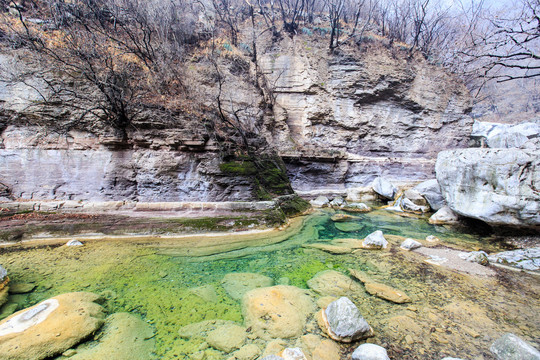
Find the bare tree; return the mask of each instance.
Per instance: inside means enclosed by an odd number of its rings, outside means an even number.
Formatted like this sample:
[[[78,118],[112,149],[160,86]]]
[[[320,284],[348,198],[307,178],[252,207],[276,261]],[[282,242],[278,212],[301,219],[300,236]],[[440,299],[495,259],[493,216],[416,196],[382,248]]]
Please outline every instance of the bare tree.
[[[517,79],[534,78],[540,76],[540,0],[521,0],[521,6],[518,13],[498,16],[490,16],[484,19],[483,26],[477,27],[476,32],[470,34],[470,42],[467,48],[461,52],[467,64],[475,71],[485,78],[503,82]]]

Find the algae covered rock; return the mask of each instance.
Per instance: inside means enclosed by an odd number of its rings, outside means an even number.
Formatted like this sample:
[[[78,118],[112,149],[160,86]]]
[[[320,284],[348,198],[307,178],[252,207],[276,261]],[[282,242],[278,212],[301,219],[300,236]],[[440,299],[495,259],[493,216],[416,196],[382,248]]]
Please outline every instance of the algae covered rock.
[[[154,332],[149,324],[135,316],[128,313],[116,313],[109,316],[105,319],[105,324],[100,332],[99,341],[85,343],[75,349],[75,354],[69,357],[70,360],[88,360],[103,359],[126,360],[143,360],[156,359],[153,355],[155,348]],[[64,360],[64,357],[59,358]]]
[[[349,271],[353,277],[364,283],[366,291],[370,294],[378,297],[398,304],[411,302],[410,297],[405,293],[390,286],[372,281],[366,274],[360,271],[352,269],[349,269]]]
[[[239,349],[246,342],[247,336],[246,329],[238,325],[234,324],[227,324],[218,327],[207,334],[206,340],[210,346],[218,350],[228,353],[236,349]]]
[[[369,337],[373,335],[373,331],[367,322],[361,315],[357,307],[351,300],[346,297],[341,298],[329,304],[326,308],[321,310],[320,315],[319,324],[322,330],[331,338],[337,341],[344,342],[349,342]]]
[[[338,222],[333,225],[337,228],[337,229],[343,232],[354,232],[362,230],[365,227],[362,224],[354,222]]]
[[[252,273],[230,273],[225,275],[221,282],[223,287],[229,296],[236,300],[241,300],[245,293],[255,288],[268,287],[273,285],[273,280],[266,276],[260,274]]]
[[[275,338],[281,338],[283,339],[301,336],[305,325],[309,316],[314,312],[315,306],[310,296],[307,291],[293,286],[277,285],[277,286],[255,289],[248,292],[244,295],[242,303],[242,309],[246,326],[251,328],[251,332],[260,338],[268,340]]]
[[[336,214],[331,217],[331,220],[334,222],[342,222],[352,220],[357,218],[353,216],[347,214],[343,214],[339,213],[341,214]]]
[[[316,274],[314,277],[307,282],[308,287],[322,296],[343,296],[357,294],[363,294],[364,292],[359,284],[349,277],[337,271],[331,270],[326,270]]]
[[[20,311],[0,322],[0,352],[3,360],[13,360],[44,359],[63,352],[80,342],[101,327],[105,316],[104,309],[95,302],[100,298],[93,293],[78,292],[60,295],[44,301],[32,307]]]

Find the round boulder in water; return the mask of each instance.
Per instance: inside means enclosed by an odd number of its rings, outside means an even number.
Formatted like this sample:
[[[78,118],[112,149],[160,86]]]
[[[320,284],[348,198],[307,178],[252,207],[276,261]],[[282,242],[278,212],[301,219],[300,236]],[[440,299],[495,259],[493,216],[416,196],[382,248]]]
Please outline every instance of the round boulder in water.
[[[364,248],[369,249],[382,249],[387,247],[388,243],[388,241],[384,238],[383,233],[382,231],[378,230],[377,230],[366,237],[362,243]]]

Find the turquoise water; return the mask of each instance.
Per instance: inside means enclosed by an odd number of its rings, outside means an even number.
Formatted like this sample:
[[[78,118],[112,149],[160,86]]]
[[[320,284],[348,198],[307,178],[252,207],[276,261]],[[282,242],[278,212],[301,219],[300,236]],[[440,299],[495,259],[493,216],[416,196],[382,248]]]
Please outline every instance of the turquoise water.
[[[9,301],[21,309],[58,294],[76,291],[94,292],[106,299],[104,306],[109,313],[130,312],[150,324],[155,332],[155,357],[161,359],[177,359],[190,358],[202,351],[207,359],[227,359],[230,355],[213,349],[202,339],[182,339],[177,332],[184,325],[210,319],[232,320],[243,323],[241,303],[231,298],[220,284],[226,274],[233,272],[257,273],[270,277],[274,282],[307,288],[307,281],[320,271],[334,270],[348,276],[348,268],[364,271],[376,281],[406,292],[414,300],[409,304],[394,304],[361,291],[349,294],[377,335],[369,341],[387,346],[391,358],[412,359],[441,358],[448,355],[490,359],[489,346],[496,337],[508,330],[530,341],[540,340],[540,325],[537,315],[540,311],[538,277],[505,271],[491,277],[475,277],[427,264],[423,255],[399,250],[399,244],[403,237],[411,237],[423,241],[429,235],[435,235],[442,241],[435,246],[448,246],[468,250],[499,251],[499,245],[480,235],[473,228],[465,232],[428,224],[424,218],[402,217],[384,210],[378,210],[358,216],[350,222],[363,226],[360,230],[349,232],[339,231],[331,219],[332,212],[315,213],[306,218],[301,231],[280,242],[209,254],[197,257],[175,256],[175,249],[152,240],[86,242],[85,247],[73,248],[49,246],[18,251],[2,252],[0,262],[9,272],[12,283],[34,283],[37,287],[31,294],[11,295]],[[377,229],[389,235],[390,249],[382,251],[361,250],[349,254],[335,255],[302,246],[312,243],[323,243],[340,238],[362,238]],[[203,286],[214,290],[211,299],[199,296],[195,289]],[[304,332],[322,336],[313,317]],[[358,344],[340,344],[343,357]],[[250,339],[263,351],[267,342],[259,339]],[[323,296],[314,294],[314,303]],[[292,347],[296,340],[290,339],[287,343]]]

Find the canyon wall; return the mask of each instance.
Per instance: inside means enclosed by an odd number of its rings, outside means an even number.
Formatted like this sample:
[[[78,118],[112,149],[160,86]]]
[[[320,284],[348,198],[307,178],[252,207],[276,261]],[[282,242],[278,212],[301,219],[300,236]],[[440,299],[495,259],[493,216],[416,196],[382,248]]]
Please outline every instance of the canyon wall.
[[[268,112],[263,95],[253,83],[250,76],[239,73],[230,59],[221,59],[226,83],[223,89],[223,103],[226,108],[241,109],[242,121],[262,121],[253,130],[275,147],[284,160],[294,189],[303,193],[367,187],[376,176],[383,175],[397,182],[412,182],[434,177],[434,166],[437,153],[445,149],[468,146],[472,126],[470,97],[465,87],[453,77],[419,57],[406,58],[398,49],[375,45],[364,48],[344,49],[329,54],[324,43],[311,42],[301,36],[283,38],[277,46],[261,47],[257,70],[249,60],[247,73],[263,76],[273,103]],[[128,129],[128,146],[121,144],[107,128],[91,128],[57,131],[54,126],[44,125],[40,120],[66,122],[74,116],[63,107],[40,106],[41,94],[47,89],[36,80],[24,83],[16,82],[0,84],[0,183],[9,187],[13,198],[36,199],[179,201],[248,200],[254,198],[252,182],[247,177],[223,173],[219,166],[223,161],[219,147],[205,131],[201,120],[182,115],[179,121],[160,123],[157,116],[146,115],[154,121]],[[201,103],[210,108],[215,105],[217,86],[204,62],[196,62],[190,68],[191,88]],[[3,71],[15,70],[16,62],[9,53],[0,56]]]

